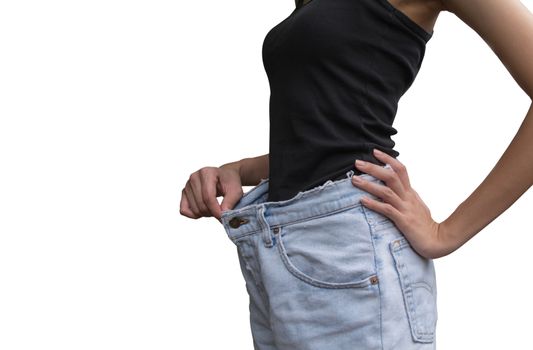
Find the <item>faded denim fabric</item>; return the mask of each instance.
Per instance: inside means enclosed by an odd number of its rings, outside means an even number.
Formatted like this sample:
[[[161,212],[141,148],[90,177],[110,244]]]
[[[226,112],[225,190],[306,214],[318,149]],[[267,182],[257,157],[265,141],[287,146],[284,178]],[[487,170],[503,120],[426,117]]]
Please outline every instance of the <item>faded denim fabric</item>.
[[[377,197],[351,184],[352,171],[348,171],[344,179],[327,182],[310,190],[300,192],[291,199],[275,202],[266,202],[269,181],[265,179],[245,194],[233,209],[222,212],[222,223],[229,238],[236,245],[241,269],[249,296],[250,325],[255,350],[436,350],[437,297],[436,278],[433,261],[418,255],[392,221],[385,216],[363,206],[359,199],[364,195],[373,199]],[[382,181],[368,174],[362,174],[366,180],[384,184]]]

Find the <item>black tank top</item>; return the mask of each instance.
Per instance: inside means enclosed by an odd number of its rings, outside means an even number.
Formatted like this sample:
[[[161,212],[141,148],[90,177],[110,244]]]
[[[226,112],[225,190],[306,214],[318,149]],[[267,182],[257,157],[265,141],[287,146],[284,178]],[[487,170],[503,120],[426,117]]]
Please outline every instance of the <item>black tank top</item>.
[[[372,153],[374,147],[394,157],[400,153],[393,149],[395,143],[390,137],[398,132],[392,127],[400,97],[408,90],[420,69],[425,51],[425,44],[433,36],[386,0],[312,0],[293,10],[290,15],[270,30],[265,36],[262,49],[262,57],[270,88],[269,115],[270,120],[269,151],[269,188],[268,201],[278,201],[293,198],[298,192],[314,188],[351,170],[360,173],[354,166],[355,159],[360,159],[384,166]]]

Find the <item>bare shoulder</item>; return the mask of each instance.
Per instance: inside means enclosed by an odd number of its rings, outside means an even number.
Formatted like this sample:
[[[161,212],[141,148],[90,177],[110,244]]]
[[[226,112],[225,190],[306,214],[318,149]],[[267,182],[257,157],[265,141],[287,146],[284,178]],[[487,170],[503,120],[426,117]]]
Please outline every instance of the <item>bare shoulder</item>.
[[[529,96],[533,96],[533,50],[533,13],[519,0],[441,0],[446,10],[454,14],[477,33],[490,47],[521,87]]]

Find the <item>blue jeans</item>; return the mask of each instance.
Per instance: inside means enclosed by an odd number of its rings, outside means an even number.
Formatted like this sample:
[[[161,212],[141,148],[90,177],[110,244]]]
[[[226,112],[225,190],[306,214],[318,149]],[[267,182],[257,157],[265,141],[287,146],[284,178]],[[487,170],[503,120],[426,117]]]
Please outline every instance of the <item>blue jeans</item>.
[[[233,209],[224,211],[221,220],[227,234],[236,247],[249,298],[250,321],[254,350],[425,350],[436,349],[437,295],[434,262],[417,254],[393,222],[385,216],[362,205],[359,200],[363,195],[380,200],[375,196],[351,184],[352,169],[343,180],[329,181],[320,186],[299,193],[291,199],[266,203],[269,182],[266,178],[245,194]],[[367,173],[360,175],[367,180],[385,184],[380,180]]]

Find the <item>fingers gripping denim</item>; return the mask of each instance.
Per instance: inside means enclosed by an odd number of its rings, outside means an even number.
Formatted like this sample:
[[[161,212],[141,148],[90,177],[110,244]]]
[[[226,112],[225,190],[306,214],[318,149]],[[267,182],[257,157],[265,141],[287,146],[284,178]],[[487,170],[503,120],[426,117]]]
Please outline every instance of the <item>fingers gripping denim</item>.
[[[230,240],[236,245],[241,269],[249,296],[250,324],[255,350],[349,350],[359,349],[366,350],[423,350],[436,349],[437,298],[436,279],[433,261],[419,256],[392,221],[379,213],[361,205],[360,200],[363,195],[378,200],[377,196],[351,185],[352,170],[345,179],[327,182],[310,190],[300,192],[291,199],[275,202],[266,202],[269,179],[264,179],[244,195],[233,209],[222,212],[221,221]],[[363,179],[384,185],[382,181],[368,174],[362,174]]]

